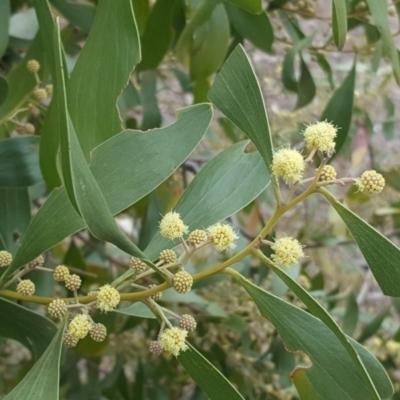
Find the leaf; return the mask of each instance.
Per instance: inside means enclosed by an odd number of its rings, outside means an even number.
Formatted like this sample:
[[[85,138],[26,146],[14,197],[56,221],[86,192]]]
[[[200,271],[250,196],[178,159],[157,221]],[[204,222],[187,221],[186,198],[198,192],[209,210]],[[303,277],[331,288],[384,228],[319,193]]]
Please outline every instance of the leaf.
[[[386,116],[385,120],[382,125],[382,129],[385,137],[388,141],[394,138],[395,130],[395,123],[396,119],[395,114],[395,106],[391,99],[389,97],[385,96],[384,95],[383,101],[384,99],[384,105],[386,112]]]
[[[8,94],[8,85],[7,80],[0,76],[0,107],[5,100]]]
[[[149,319],[153,319],[157,318],[155,316],[144,303],[140,302],[136,302],[131,305],[130,306],[116,309],[112,312],[114,312],[127,315],[134,317]]]
[[[336,46],[338,50],[342,50],[344,46],[346,40],[347,30],[347,19],[346,0],[333,0],[332,5],[332,21],[333,39]]]
[[[292,352],[302,351],[310,357],[313,366],[307,367],[298,367],[292,372],[291,377],[302,399],[307,400],[312,399],[335,400],[340,399],[347,400],[372,399],[371,395],[368,389],[364,384],[357,369],[349,355],[332,331],[319,320],[306,312],[282,300],[259,288],[236,273],[235,278],[246,290],[252,298],[263,316],[268,319],[275,326],[283,340],[287,349]],[[356,349],[382,398],[390,397],[393,391],[392,386],[383,367],[368,351],[354,341],[350,339],[351,343]]]
[[[350,336],[353,335],[355,329],[358,321],[359,311],[357,302],[355,296],[353,292],[351,292],[349,296],[348,296],[345,313],[343,319],[343,330],[346,334]]]
[[[29,224],[31,216],[30,202],[27,188],[0,188],[0,235],[8,252],[14,253],[17,249],[19,240],[27,228]]]
[[[118,97],[125,86],[134,67],[140,61],[140,44],[131,1],[125,1],[111,2],[107,0],[100,0],[98,6],[94,22],[88,38],[75,66],[68,85],[68,101],[69,113],[83,152],[87,160],[91,151],[98,145],[121,131],[121,122],[116,104]]]
[[[263,9],[261,0],[226,0],[226,2],[243,9],[248,12],[254,14],[258,14],[262,13]]]
[[[391,32],[388,19],[388,15],[387,8],[385,0],[366,0],[373,19],[376,26],[382,35],[382,39],[384,48],[384,52],[388,54],[391,60],[392,65],[393,73],[398,84],[400,84],[400,62],[397,48]]]
[[[303,57],[300,57],[301,62],[300,65],[301,66],[300,73],[300,78],[298,82],[298,97],[297,102],[295,108],[297,109],[303,107],[307,105],[312,101],[315,96],[316,92],[316,86],[314,82],[313,78],[308,68],[306,63],[304,61]]]
[[[159,127],[161,124],[161,114],[158,106],[156,94],[157,86],[156,88],[157,80],[157,71],[146,71],[140,74],[141,80],[141,101],[143,109],[143,118],[141,128],[144,131],[150,129]]]
[[[243,208],[253,200],[266,188],[269,183],[268,173],[262,160],[258,153],[245,153],[244,151],[249,142],[244,140],[232,146],[215,157],[203,167],[190,184],[178,202],[174,210],[179,213],[185,224],[189,226],[189,230],[202,229],[225,219]],[[150,259],[156,259],[162,250],[171,246],[171,241],[161,237],[159,233],[152,239],[145,252]]]
[[[271,174],[273,151],[270,129],[261,90],[253,69],[245,52],[242,46],[238,45],[228,58],[215,79],[209,94],[209,99],[236,125],[249,137],[258,149],[264,160],[270,174]]]
[[[354,63],[353,67],[339,88],[335,92],[329,101],[320,118],[320,121],[326,121],[331,122],[336,126],[340,128],[336,139],[335,154],[338,154],[346,139],[350,130],[353,108],[354,94],[356,70],[356,63]]]
[[[5,139],[0,142],[0,187],[24,187],[33,185],[42,182],[42,178],[39,166],[38,154],[39,142],[39,138],[35,136],[33,137],[16,137]]]
[[[203,24],[198,27],[194,33],[193,41],[191,50],[190,65],[190,75],[193,81],[198,82],[204,80],[220,68],[225,59],[228,49],[230,32],[229,29],[229,22],[223,5],[219,3],[213,10],[210,17]]]
[[[212,115],[211,106],[206,104],[199,104],[178,111],[177,122],[167,127],[146,132],[126,130],[94,149],[90,168],[114,216],[138,201],[149,193],[171,175],[183,162],[198,144],[208,128]],[[64,188],[54,190],[34,217],[14,258],[10,271],[15,270],[49,249],[53,247],[67,237],[85,228],[85,224],[71,204]],[[132,165],[136,170],[132,174]]]
[[[137,69],[140,71],[149,69],[153,70],[157,68],[170,48],[173,37],[172,21],[174,14],[174,8],[176,0],[158,0],[153,7],[147,21],[145,32],[141,38],[142,56],[142,60]]]
[[[273,28],[266,12],[262,12],[260,15],[255,15],[240,9],[225,2],[225,7],[229,17],[229,21],[237,32],[244,38],[248,40],[256,47],[264,51],[269,53],[272,51],[272,47],[274,40]]]
[[[96,8],[91,5],[87,4],[76,4],[71,2],[67,0],[50,0],[51,4],[69,21],[74,25],[80,28],[85,32],[89,32],[93,23],[95,16],[96,12]]]
[[[282,269],[278,267],[259,251],[254,251],[253,254],[255,254],[262,262],[271,267],[275,274],[278,275],[293,292],[308,308],[335,336],[351,358],[354,366],[356,367],[358,372],[365,387],[371,396],[371,398],[379,400],[379,396],[371,379],[359,355],[350,342],[348,337],[346,337],[337,324],[323,307],[299,284],[288,274]]]
[[[58,122],[59,106],[59,102],[52,101],[46,113],[46,116],[41,130],[40,155],[40,165],[42,173],[46,183],[50,189],[61,186],[62,182],[58,172],[57,157],[58,159],[59,146],[60,126]],[[44,48],[45,62],[49,68],[52,76],[55,76],[55,64],[53,54],[53,44],[52,40],[56,27],[51,12],[49,4],[47,0],[34,0],[34,4],[39,23],[40,29],[39,33],[41,37]],[[62,63],[64,67],[64,74],[65,84],[67,84],[69,77],[64,54],[62,51]]]
[[[8,0],[1,0],[0,3],[0,59],[1,59],[7,48],[9,39],[9,30],[10,6],[10,1]]]
[[[381,326],[385,318],[389,315],[390,311],[389,307],[383,310],[366,325],[357,339],[358,342],[362,343],[364,342],[375,334]]]
[[[63,326],[57,333],[44,353],[34,366],[25,377],[5,398],[5,400],[18,400],[22,399],[37,400],[41,400],[45,398],[47,400],[59,400],[59,392],[60,364],[63,333]]]
[[[331,194],[324,188],[321,192],[337,212],[344,222],[357,243],[382,291],[385,295],[399,297],[400,295],[400,269],[399,265],[400,253],[400,249],[370,225],[344,206]]]
[[[184,352],[181,352],[177,358],[187,372],[196,383],[208,396],[212,400],[237,400],[244,399],[241,395],[220,371],[219,371],[191,345],[187,343],[189,349]]]
[[[2,322],[0,325],[0,336],[12,339],[17,341],[29,348],[32,353],[34,358],[38,359],[48,347],[51,341],[56,334],[57,328],[55,324],[45,317],[15,303],[0,297],[0,317]]]

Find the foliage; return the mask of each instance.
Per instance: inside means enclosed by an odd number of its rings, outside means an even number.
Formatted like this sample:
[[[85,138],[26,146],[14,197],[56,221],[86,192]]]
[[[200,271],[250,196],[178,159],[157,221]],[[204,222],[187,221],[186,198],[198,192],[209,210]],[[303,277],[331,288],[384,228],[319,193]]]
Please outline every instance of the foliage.
[[[0,350],[1,364],[0,397],[7,399],[207,399],[371,399],[400,398],[400,381],[394,370],[399,367],[400,250],[397,246],[400,197],[396,162],[390,162],[388,140],[396,147],[396,110],[391,87],[400,82],[400,67],[393,26],[399,3],[387,6],[384,0],[332,0],[330,15],[326,15],[326,2],[272,0],[266,5],[260,0],[122,0],[118,1],[0,0],[0,283]],[[379,301],[371,306],[367,293],[372,286]]]

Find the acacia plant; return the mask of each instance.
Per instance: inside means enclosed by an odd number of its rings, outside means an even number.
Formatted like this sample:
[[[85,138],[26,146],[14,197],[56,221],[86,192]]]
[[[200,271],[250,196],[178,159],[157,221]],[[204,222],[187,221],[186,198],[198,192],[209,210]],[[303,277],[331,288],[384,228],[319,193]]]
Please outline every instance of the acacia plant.
[[[386,2],[379,0],[358,1],[332,0],[331,35],[322,46],[312,45],[316,34],[304,35],[300,19],[321,21],[312,2],[271,1],[265,11],[260,0],[195,1],[161,0],[156,1],[102,0],[94,2],[33,0],[32,5],[23,1],[0,1],[2,27],[0,48],[3,52],[0,105],[0,345],[23,344],[30,351],[32,363],[23,369],[16,365],[2,377],[0,392],[8,399],[214,399],[390,399],[394,389],[385,368],[363,345],[351,337],[354,332],[331,312],[332,297],[316,301],[316,291],[291,272],[313,256],[302,241],[299,226],[290,229],[284,220],[313,198],[317,207],[333,207],[365,259],[384,296],[400,297],[400,248],[346,206],[337,188],[349,188],[355,195],[378,196],[385,187],[384,172],[369,168],[359,174],[338,173],[331,163],[350,140],[356,73],[356,60],[345,78],[336,88],[326,52],[345,50],[347,33],[358,26],[367,30],[367,43],[351,51],[392,66],[387,76],[400,80],[399,59],[387,18]],[[297,111],[312,102],[317,93],[310,58],[320,67],[333,91],[323,112],[303,125],[286,141],[271,130],[260,86],[243,41],[271,54],[275,40],[286,45],[282,69],[282,86],[295,94]],[[194,104],[178,110],[175,122],[163,126],[155,90],[171,71],[186,93],[191,93]],[[34,38],[15,40],[4,29],[18,12],[36,14],[39,30]],[[262,315],[269,338],[266,345],[254,331],[245,343],[220,334],[225,320],[231,329],[246,332]],[[210,158],[213,113],[234,143]],[[229,359],[230,351],[241,346],[247,350],[236,366]],[[269,288],[270,279],[277,279],[288,288],[280,295]],[[247,232],[248,214],[258,215],[254,235]],[[208,161],[199,170],[191,154],[208,155]],[[225,297],[232,306],[229,318],[217,303]],[[259,217],[259,206],[264,203],[269,208],[266,219]],[[257,368],[247,371],[239,365],[249,359]],[[267,371],[272,361],[274,382]]]

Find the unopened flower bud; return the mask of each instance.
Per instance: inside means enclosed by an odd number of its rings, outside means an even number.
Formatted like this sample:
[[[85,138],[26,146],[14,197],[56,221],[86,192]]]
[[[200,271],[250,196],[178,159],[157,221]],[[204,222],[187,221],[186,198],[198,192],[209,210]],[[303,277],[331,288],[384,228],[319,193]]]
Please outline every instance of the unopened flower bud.
[[[40,115],[40,111],[39,108],[34,105],[35,104],[30,103],[28,106],[30,110],[30,111],[34,117],[38,117]]]
[[[32,135],[35,133],[35,127],[33,124],[29,123],[25,123],[16,126],[16,131],[21,134]]]
[[[47,97],[51,97],[53,93],[53,85],[51,84],[49,84],[45,86],[45,89],[47,93]]]
[[[190,233],[188,240],[190,244],[195,245],[193,246],[199,245],[203,243],[208,239],[207,232],[203,230],[194,230],[194,231]]]
[[[94,323],[96,324],[92,324],[89,332],[90,336],[93,340],[97,342],[101,342],[104,341],[107,335],[107,329],[103,324],[99,323]]]
[[[64,282],[66,279],[70,274],[69,270],[66,266],[62,265],[59,265],[55,268],[54,273],[54,279],[58,282]]]
[[[34,294],[35,292],[35,285],[31,280],[27,279],[20,281],[17,286],[17,292],[23,296],[30,296]]]
[[[38,72],[40,68],[40,63],[36,60],[32,59],[28,61],[26,65],[27,70],[31,73],[36,73]]]
[[[68,311],[67,305],[65,301],[61,299],[54,299],[49,305],[47,310],[50,316],[60,319],[64,317]]]
[[[184,271],[180,271],[175,274],[173,281],[173,286],[175,290],[179,293],[186,293],[190,291],[193,283],[193,278],[188,272]]]
[[[130,267],[136,272],[140,272],[144,271],[147,267],[147,266],[143,261],[136,257],[132,256],[130,259]]]
[[[155,293],[150,296],[151,299],[155,301],[159,301],[160,300],[162,296],[162,292],[160,291],[156,293]],[[158,286],[155,284],[150,284],[148,287],[148,289],[152,289],[153,288]]]
[[[11,253],[8,252],[3,250],[1,251],[0,252],[0,268],[2,267],[6,267],[10,265],[12,261],[12,257]]]
[[[151,341],[150,344],[149,348],[149,352],[154,355],[157,356],[161,355],[163,352],[163,348],[160,343],[159,341]]]
[[[188,314],[183,314],[179,322],[179,327],[189,332],[192,332],[196,330],[197,324],[195,320],[192,316]]]
[[[373,170],[365,171],[356,181],[356,185],[361,193],[366,193],[371,195],[381,193],[385,185],[385,181],[384,177],[380,174]]]
[[[41,88],[36,88],[33,92],[34,97],[38,100],[40,101],[46,99],[48,96],[47,91],[45,89]]]
[[[66,332],[63,337],[63,342],[67,348],[68,347],[71,348],[76,347],[77,343],[78,345],[79,340],[78,338],[71,336],[72,335],[68,332]]]
[[[319,177],[319,181],[321,182],[325,182],[335,180],[337,175],[336,171],[334,167],[330,165],[326,165],[324,166],[323,166]],[[317,168],[316,172],[320,171]]]
[[[162,250],[159,256],[159,261],[161,261],[165,264],[169,264],[177,262],[177,255],[174,250],[170,249]]]
[[[29,263],[28,262],[28,267],[29,269],[33,269],[38,267],[42,267],[44,265],[45,261],[44,257],[41,255],[40,255]]]
[[[78,275],[74,274],[71,274],[67,276],[64,281],[65,285],[66,288],[71,291],[78,290],[80,287],[82,282],[80,277]]]

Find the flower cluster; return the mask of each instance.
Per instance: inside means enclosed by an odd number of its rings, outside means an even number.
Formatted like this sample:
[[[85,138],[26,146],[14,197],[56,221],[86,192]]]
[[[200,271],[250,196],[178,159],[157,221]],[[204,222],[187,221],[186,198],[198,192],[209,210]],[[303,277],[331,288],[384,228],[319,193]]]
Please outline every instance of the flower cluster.
[[[97,308],[101,310],[106,312],[111,311],[119,304],[121,299],[120,294],[115,288],[108,284],[100,287],[96,294],[97,296]]]
[[[321,121],[308,126],[303,133],[306,146],[308,150],[315,150],[327,153],[333,151],[335,147],[335,139],[337,135],[337,128],[329,122],[325,121]]]
[[[302,179],[306,165],[302,155],[296,150],[287,148],[283,148],[276,152],[273,157],[272,167],[272,171],[274,175],[278,178],[280,177],[284,180],[286,184],[293,184],[298,182]]]
[[[285,237],[277,240],[275,242],[271,247],[274,253],[271,257],[276,264],[280,266],[286,267],[297,263],[300,259],[304,257],[304,254],[302,246],[297,240],[289,237]]]
[[[193,282],[193,278],[188,272],[184,271],[180,271],[175,274],[173,281],[173,286],[176,291],[181,294],[188,293],[191,289]]]
[[[174,356],[178,356],[181,351],[187,351],[188,347],[185,342],[185,340],[188,334],[186,330],[176,327],[172,327],[163,331],[160,340],[160,344],[161,348],[169,354],[173,354]]]
[[[234,240],[238,239],[238,237],[230,225],[217,223],[217,224],[210,226],[207,230],[208,236],[217,249],[217,250],[222,251],[235,248]]]
[[[160,223],[160,234],[164,237],[172,240],[177,238],[181,238],[184,234],[188,232],[188,228],[183,222],[181,218],[179,213],[171,211],[165,215],[162,219]]]
[[[384,177],[380,174],[373,170],[365,171],[356,181],[356,185],[361,193],[365,193],[371,195],[381,193],[385,185],[385,181]]]
[[[11,264],[12,260],[12,254],[6,251],[0,251],[0,267],[6,267]]]

